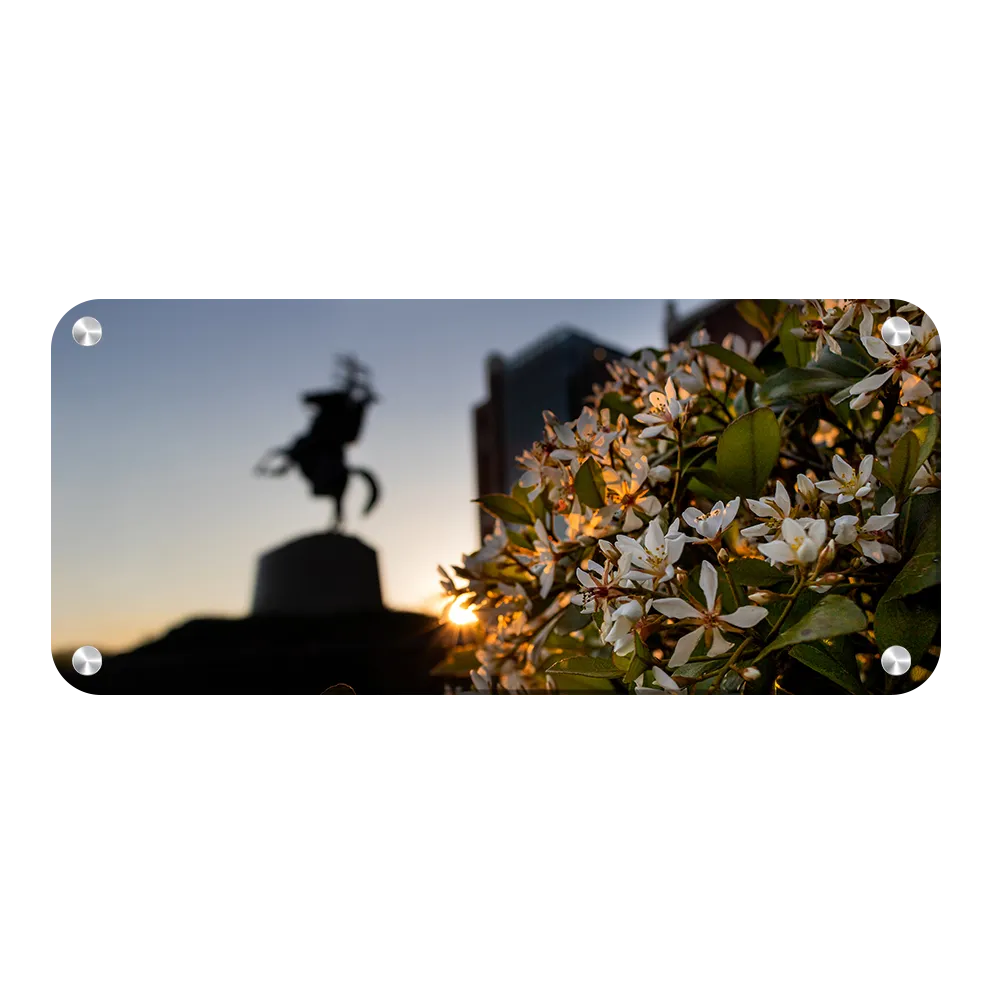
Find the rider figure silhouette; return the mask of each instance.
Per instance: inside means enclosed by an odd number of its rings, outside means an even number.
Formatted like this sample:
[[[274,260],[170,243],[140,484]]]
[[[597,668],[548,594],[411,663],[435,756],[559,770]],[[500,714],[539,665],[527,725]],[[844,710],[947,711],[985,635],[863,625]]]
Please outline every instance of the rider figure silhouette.
[[[317,408],[308,432],[285,448],[272,449],[261,459],[255,470],[259,475],[282,476],[295,464],[311,484],[313,496],[330,496],[334,504],[333,530],[339,530],[342,522],[342,500],[351,474],[361,475],[370,487],[370,499],[363,513],[368,514],[378,501],[378,485],[371,473],[364,469],[348,467],[344,459],[344,448],[359,436],[366,408],[378,399],[371,388],[369,370],[352,357],[344,356],[338,359],[343,386],[338,390],[303,394],[303,403]]]

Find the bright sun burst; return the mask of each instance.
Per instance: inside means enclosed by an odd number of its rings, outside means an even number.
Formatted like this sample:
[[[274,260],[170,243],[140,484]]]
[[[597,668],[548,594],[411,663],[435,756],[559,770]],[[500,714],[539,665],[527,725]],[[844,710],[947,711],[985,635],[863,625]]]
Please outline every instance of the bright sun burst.
[[[451,623],[461,626],[469,625],[477,621],[477,616],[465,606],[469,597],[461,597],[452,603],[448,611],[448,618]]]

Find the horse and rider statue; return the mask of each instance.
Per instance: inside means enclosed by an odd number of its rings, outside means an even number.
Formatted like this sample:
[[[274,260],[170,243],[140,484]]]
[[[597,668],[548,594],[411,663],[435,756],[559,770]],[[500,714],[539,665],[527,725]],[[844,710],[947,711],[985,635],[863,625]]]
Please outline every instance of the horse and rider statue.
[[[255,467],[256,474],[273,477],[283,475],[296,466],[311,485],[313,495],[329,497],[333,500],[334,514],[331,530],[339,532],[343,519],[342,500],[351,476],[360,476],[369,486],[369,498],[363,514],[368,514],[378,502],[379,490],[377,481],[368,470],[346,465],[343,449],[359,437],[366,408],[379,400],[371,387],[369,370],[354,358],[345,356],[338,359],[341,376],[341,386],[333,391],[309,393],[302,396],[303,403],[315,409],[309,430],[286,447],[270,449]]]

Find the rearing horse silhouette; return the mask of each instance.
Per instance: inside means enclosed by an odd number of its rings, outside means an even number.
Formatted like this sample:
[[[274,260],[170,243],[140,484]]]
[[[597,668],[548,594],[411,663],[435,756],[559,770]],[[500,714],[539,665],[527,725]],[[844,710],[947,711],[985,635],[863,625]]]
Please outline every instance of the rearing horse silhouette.
[[[345,370],[345,387],[340,391],[307,394],[302,397],[304,404],[318,408],[309,430],[287,447],[270,449],[254,467],[257,475],[282,476],[296,465],[311,485],[313,496],[329,496],[334,502],[333,531],[340,530],[343,518],[342,501],[351,475],[360,475],[369,485],[369,499],[363,513],[368,514],[378,502],[379,488],[375,477],[366,469],[346,466],[343,449],[359,437],[365,409],[378,399],[368,384],[366,369],[351,358],[341,359],[341,365]]]

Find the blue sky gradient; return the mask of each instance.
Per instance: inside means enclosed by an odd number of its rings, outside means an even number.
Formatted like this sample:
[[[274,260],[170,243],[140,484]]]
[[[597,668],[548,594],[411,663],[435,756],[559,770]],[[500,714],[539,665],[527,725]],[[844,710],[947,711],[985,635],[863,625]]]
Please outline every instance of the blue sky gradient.
[[[491,350],[511,354],[559,324],[570,323],[626,351],[662,342],[663,300],[112,301],[86,302],[68,312],[55,331],[52,354],[52,561],[54,649],[92,644],[106,651],[129,647],[191,616],[247,614],[257,554],[297,535],[328,527],[330,501],[312,498],[298,473],[274,480],[256,478],[251,470],[265,450],[288,442],[308,425],[300,393],[330,386],[335,353],[353,352],[371,368],[381,402],[369,410],[361,440],[347,451],[348,463],[373,469],[383,485],[382,504],[367,518],[361,518],[362,490],[353,482],[346,497],[347,528],[378,548],[385,603],[400,609],[436,610],[439,606],[436,564],[453,562],[477,543],[471,409],[485,394],[484,359]],[[72,340],[72,323],[87,314],[103,323],[103,340],[89,349]]]

